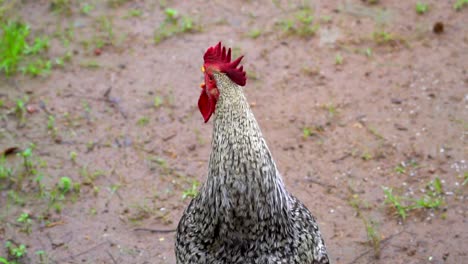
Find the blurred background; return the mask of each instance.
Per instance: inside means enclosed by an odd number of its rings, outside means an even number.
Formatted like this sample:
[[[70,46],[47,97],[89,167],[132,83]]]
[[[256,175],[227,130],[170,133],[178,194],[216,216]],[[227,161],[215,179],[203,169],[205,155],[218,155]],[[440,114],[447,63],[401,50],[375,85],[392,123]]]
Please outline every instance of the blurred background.
[[[232,49],[234,58],[244,54],[243,64],[248,76],[245,92],[289,190],[305,203],[317,218],[333,263],[463,263],[466,258],[467,224],[467,119],[468,0],[431,1],[361,0],[297,1],[186,1],[108,0],[0,0],[0,263],[175,263],[173,244],[175,233],[155,233],[148,229],[170,230],[175,228],[183,211],[206,178],[213,121],[205,124],[197,106],[202,76],[201,67],[205,50],[219,41]]]

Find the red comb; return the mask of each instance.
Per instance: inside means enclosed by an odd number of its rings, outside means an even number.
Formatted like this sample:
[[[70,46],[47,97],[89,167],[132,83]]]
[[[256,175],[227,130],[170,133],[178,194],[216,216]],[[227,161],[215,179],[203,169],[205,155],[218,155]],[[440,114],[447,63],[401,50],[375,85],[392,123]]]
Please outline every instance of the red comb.
[[[213,67],[224,73],[234,82],[243,87],[246,83],[246,73],[243,69],[243,65],[237,68],[243,57],[242,56],[231,62],[231,48],[227,49],[226,53],[226,47],[222,46],[220,41],[216,46],[210,47],[207,50],[204,55],[204,65],[206,69]]]

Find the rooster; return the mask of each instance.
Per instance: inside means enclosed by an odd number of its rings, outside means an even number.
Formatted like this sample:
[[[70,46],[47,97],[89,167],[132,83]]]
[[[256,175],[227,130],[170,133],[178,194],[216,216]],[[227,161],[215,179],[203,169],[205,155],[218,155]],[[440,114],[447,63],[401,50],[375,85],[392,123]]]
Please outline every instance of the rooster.
[[[242,66],[238,67],[243,56],[231,62],[231,49],[226,49],[220,42],[215,46],[208,48],[204,56],[204,64],[202,68],[205,82],[201,85],[202,91],[197,104],[206,124],[214,112],[214,123],[211,154],[209,162],[208,177],[196,197],[192,200],[182,216],[177,228],[175,248],[177,263],[184,264],[214,263],[218,264],[231,263],[249,263],[322,264],[329,263],[327,251],[316,221],[307,208],[295,197],[286,190],[285,186],[255,118],[244,95],[241,86],[246,85],[246,74]]]

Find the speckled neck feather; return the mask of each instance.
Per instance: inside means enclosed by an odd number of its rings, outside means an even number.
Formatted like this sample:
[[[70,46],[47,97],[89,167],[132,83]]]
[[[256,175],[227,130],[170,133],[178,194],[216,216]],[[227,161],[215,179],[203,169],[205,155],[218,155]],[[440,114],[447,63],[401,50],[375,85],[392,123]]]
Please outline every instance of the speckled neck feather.
[[[212,148],[209,164],[208,178],[198,194],[191,202],[181,219],[177,230],[176,245],[177,263],[199,264],[204,263],[253,263],[266,264],[273,263],[296,264],[325,264],[329,262],[324,243],[315,220],[306,207],[287,191],[251,110],[240,86],[235,83],[224,73],[213,72],[220,95],[216,106],[213,133]]]
[[[242,88],[235,84],[225,74],[215,73],[215,78],[220,90],[220,97],[216,107],[212,145],[212,152],[210,157],[208,179],[201,192],[202,201],[207,204],[214,202],[213,206],[215,209],[213,217],[221,217],[227,219],[240,219],[249,218],[249,221],[237,223],[242,225],[255,224],[260,219],[272,218],[274,216],[278,217],[289,208],[287,201],[288,196],[281,178],[256,121],[251,111],[248,103],[243,93]],[[227,232],[232,231],[239,232],[239,230],[222,230]]]

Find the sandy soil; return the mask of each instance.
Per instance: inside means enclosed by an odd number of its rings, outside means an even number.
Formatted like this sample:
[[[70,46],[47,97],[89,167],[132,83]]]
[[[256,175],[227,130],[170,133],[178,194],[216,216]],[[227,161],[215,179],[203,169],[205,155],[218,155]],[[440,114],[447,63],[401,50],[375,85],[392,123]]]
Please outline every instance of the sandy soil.
[[[51,36],[50,58],[70,50],[73,58],[61,69],[54,69],[49,77],[0,76],[0,98],[5,102],[1,109],[0,152],[16,146],[22,151],[34,142],[33,159],[35,168],[41,173],[46,195],[41,196],[33,177],[27,178],[22,185],[0,182],[0,256],[6,257],[5,241],[26,245],[28,253],[18,263],[174,263],[174,233],[154,233],[136,228],[174,229],[189,200],[181,197],[197,182],[203,182],[206,176],[212,129],[212,122],[205,124],[197,108],[203,51],[220,40],[233,48],[236,55],[245,54],[244,66],[249,77],[245,91],[289,190],[305,203],[318,219],[332,260],[337,263],[464,263],[468,257],[467,186],[462,184],[467,179],[468,26],[467,8],[457,12],[452,9],[453,1],[427,1],[430,10],[421,16],[415,12],[415,1],[382,0],[376,6],[357,1],[308,1],[318,28],[316,34],[304,36],[285,31],[281,24],[288,19],[296,19],[304,4],[291,1],[177,1],[121,1],[120,5],[110,6],[104,1],[86,1],[95,7],[87,15],[80,11],[84,2],[74,3],[70,14],[52,12],[48,1],[22,1],[14,12],[31,25],[32,31]],[[410,210],[404,221],[386,201],[382,186],[390,187],[409,204],[429,193],[427,185],[437,177],[441,180],[443,191],[437,198],[443,203],[437,207]],[[193,19],[196,32],[177,34],[154,45],[154,33],[165,20],[165,7],[170,7]],[[52,205],[47,196],[64,175],[81,185],[79,191]],[[22,126],[12,110],[18,98],[27,98],[26,122]],[[5,164],[22,173],[22,157],[8,154]],[[29,235],[17,218],[23,212],[29,213],[32,221]],[[67,48],[60,37],[67,29],[74,33]],[[444,30],[439,34],[432,32],[435,22],[443,22]],[[110,21],[111,34],[98,25],[105,20]],[[19,202],[12,198],[12,189],[25,201]],[[141,10],[141,16],[129,16],[129,10]],[[387,39],[378,38],[375,33],[388,32]],[[44,262],[34,251],[45,250]],[[98,40],[104,41],[104,47],[96,48]],[[56,120],[51,129],[49,115]]]

